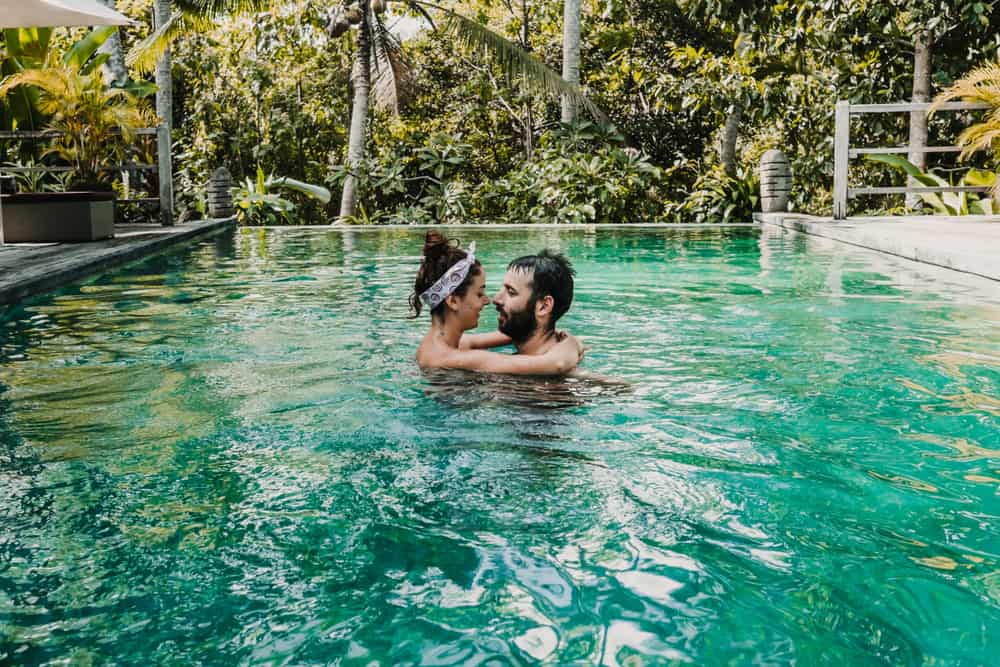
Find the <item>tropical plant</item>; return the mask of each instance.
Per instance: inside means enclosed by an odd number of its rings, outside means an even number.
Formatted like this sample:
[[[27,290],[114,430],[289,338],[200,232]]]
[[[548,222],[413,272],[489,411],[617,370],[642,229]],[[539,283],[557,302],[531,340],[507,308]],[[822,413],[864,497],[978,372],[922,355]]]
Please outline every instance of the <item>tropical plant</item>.
[[[271,225],[292,223],[296,206],[294,202],[278,195],[274,190],[284,188],[307,196],[326,204],[332,199],[329,190],[323,187],[284,177],[266,176],[262,168],[258,167],[255,178],[247,178],[234,192],[234,201],[237,219],[241,224],[252,225]]]
[[[273,4],[273,0],[155,0],[157,14],[165,18],[157,23],[149,34],[130,49],[125,58],[127,65],[144,74],[152,73],[172,44],[182,37],[208,31],[215,25],[216,18],[221,15],[240,15],[265,10],[269,5]]]
[[[688,223],[713,223],[750,222],[754,211],[758,210],[760,188],[757,175],[751,170],[738,170],[735,176],[727,175],[720,165],[708,170],[696,179],[692,194],[684,201],[669,207],[669,215],[675,222]]]
[[[110,184],[110,166],[121,161],[136,129],[154,123],[153,117],[139,99],[126,89],[106,87],[98,68],[107,58],[106,54],[92,56],[114,28],[94,30],[70,48],[60,60],[49,52],[44,67],[24,69],[5,78],[0,85],[0,98],[4,98],[17,88],[26,98],[31,97],[33,106],[48,120],[45,127],[57,133],[48,151],[75,168],[75,181],[90,186]]]
[[[17,191],[24,192],[60,192],[68,190],[74,175],[72,171],[49,171],[39,168],[45,165],[31,157],[16,162],[4,164],[4,169],[13,173]]]
[[[614,132],[594,130],[593,136],[610,139],[607,143],[564,143],[561,138],[568,135],[578,138],[587,134],[585,130],[571,127],[542,134],[534,159],[525,161],[502,178],[480,183],[468,209],[476,219],[524,223],[612,223],[645,222],[658,219],[662,213],[662,203],[657,195],[663,179],[663,170],[650,163],[647,156],[613,141]]]
[[[990,188],[991,192],[984,196],[980,196],[973,192],[917,193],[922,201],[928,205],[939,215],[957,216],[966,215],[993,215],[997,213],[997,205],[991,193],[997,189],[997,173],[978,169],[969,169],[963,176],[957,185]],[[951,185],[947,180],[935,174],[920,169],[905,158],[895,155],[866,155],[867,159],[874,162],[886,164],[916,180],[919,184],[930,187],[945,186]]]
[[[100,51],[117,33],[117,27],[110,26],[97,28],[87,33],[80,39],[68,45],[60,59],[58,47],[52,42],[52,28],[18,28],[2,30],[3,48],[0,69],[4,75],[11,75],[34,69],[42,69],[54,66],[76,64],[83,73],[89,73],[107,63],[112,54]],[[0,126],[4,129],[38,130],[44,126],[47,119],[37,107],[38,90],[30,86],[25,86],[8,96],[0,110]],[[149,82],[130,79],[126,76],[113,83],[114,87],[123,88],[136,97],[147,97],[155,91],[155,86]]]

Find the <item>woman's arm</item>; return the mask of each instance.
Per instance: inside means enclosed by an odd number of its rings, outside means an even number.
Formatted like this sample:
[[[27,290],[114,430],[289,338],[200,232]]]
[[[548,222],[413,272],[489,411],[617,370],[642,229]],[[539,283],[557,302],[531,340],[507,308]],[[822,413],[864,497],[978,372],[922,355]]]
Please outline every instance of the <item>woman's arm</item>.
[[[449,355],[442,366],[481,372],[532,375],[564,375],[574,370],[582,357],[583,349],[578,340],[574,337],[567,335],[564,339],[549,349],[546,353],[539,355],[509,355],[481,350],[458,350]]]
[[[488,349],[508,345],[513,341],[510,337],[498,331],[478,334],[462,334],[459,344],[459,349],[463,350],[476,349]]]

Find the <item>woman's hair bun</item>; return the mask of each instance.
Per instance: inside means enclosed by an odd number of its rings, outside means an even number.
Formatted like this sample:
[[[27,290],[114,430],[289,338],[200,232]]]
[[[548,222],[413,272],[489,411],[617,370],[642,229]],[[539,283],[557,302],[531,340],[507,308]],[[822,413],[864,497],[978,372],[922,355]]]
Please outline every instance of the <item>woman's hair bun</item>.
[[[435,231],[428,231],[425,237],[423,252],[424,257],[432,262],[447,254],[451,246],[449,239]]]

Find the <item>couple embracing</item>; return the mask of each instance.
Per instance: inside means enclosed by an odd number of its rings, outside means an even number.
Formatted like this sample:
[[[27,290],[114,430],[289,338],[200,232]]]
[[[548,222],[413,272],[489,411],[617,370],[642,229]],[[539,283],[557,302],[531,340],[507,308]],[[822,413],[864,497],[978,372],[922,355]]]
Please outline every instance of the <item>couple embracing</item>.
[[[448,368],[484,372],[533,375],[564,375],[574,370],[583,356],[583,347],[575,337],[555,329],[556,322],[570,307],[573,297],[573,268],[564,256],[546,251],[516,259],[510,263],[501,287],[492,300],[498,314],[498,331],[484,334],[464,333],[477,327],[481,310],[492,301],[487,295],[485,270],[475,256],[475,242],[463,251],[439,233],[432,231],[426,235],[421,266],[416,278],[409,304],[417,317],[425,306],[431,311],[431,326],[417,350],[416,359],[421,369]],[[518,353],[514,355],[500,354],[489,349],[514,344]]]

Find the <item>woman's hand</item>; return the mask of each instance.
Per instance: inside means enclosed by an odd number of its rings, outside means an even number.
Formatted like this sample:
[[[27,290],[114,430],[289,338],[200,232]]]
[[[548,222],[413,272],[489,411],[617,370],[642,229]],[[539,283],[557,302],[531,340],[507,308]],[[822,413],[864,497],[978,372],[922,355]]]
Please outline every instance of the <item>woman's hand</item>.
[[[577,364],[583,361],[586,349],[580,340],[568,332],[566,331],[556,331],[555,336],[558,343],[562,343],[565,341],[572,341],[575,345],[577,352]]]
[[[556,343],[542,356],[552,364],[557,374],[565,374],[573,371],[583,358],[584,350],[582,343],[574,336],[566,332],[556,332]]]

